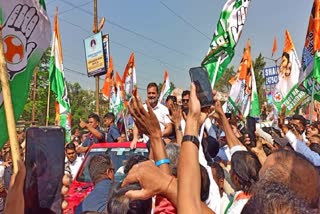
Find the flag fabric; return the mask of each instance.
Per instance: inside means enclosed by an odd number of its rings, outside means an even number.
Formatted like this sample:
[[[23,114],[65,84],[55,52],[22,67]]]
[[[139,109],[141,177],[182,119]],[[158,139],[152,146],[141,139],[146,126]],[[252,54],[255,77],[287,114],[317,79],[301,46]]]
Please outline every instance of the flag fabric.
[[[102,90],[101,90],[104,97],[108,100],[110,100],[111,92],[111,91],[113,87],[113,71],[114,69],[113,64],[113,60],[111,56],[110,55],[109,61],[109,65]]]
[[[71,122],[70,118],[71,113],[71,109],[69,101],[67,87],[64,75],[63,62],[63,58],[59,26],[57,9],[56,8],[54,19],[54,28],[52,42],[50,61],[49,76],[50,86],[52,90],[56,96],[56,101],[60,104],[57,106],[56,104],[56,125],[60,126],[65,128],[66,134],[66,142],[69,142],[71,139]]]
[[[320,0],[315,0],[314,3],[314,67],[313,76],[317,83],[320,83]]]
[[[205,66],[207,70],[209,75],[209,79],[212,85],[219,80],[222,76],[227,67],[231,61],[234,55],[234,50],[239,39],[245,22],[249,5],[251,1],[233,0],[227,0],[220,15],[220,18],[217,25],[217,28],[213,36],[208,53],[202,63],[202,66]]]
[[[310,97],[312,94],[313,87],[315,92],[314,95],[314,99],[320,101],[320,93],[319,95],[320,88],[319,61],[319,46],[319,4],[320,0],[315,0],[310,14],[309,23],[302,55],[302,71],[300,75],[299,80],[301,84],[299,86],[299,90],[306,92]]]
[[[256,116],[260,115],[259,101],[258,98],[254,73],[250,51],[250,43],[248,39],[243,55],[237,74],[229,81],[232,86],[229,95],[228,101],[229,101],[228,109],[235,109],[239,114],[239,112],[244,116],[242,117],[247,117],[248,115],[252,116]]]
[[[122,111],[124,107],[124,96],[123,85],[122,80],[118,73],[119,72],[116,72],[115,79],[115,99],[111,99],[110,102],[110,104],[109,111],[114,113],[116,117]]]
[[[275,53],[277,49],[277,41],[275,36],[274,38],[272,52],[272,58]]]
[[[275,90],[273,98],[274,103],[280,113],[282,105],[286,105],[287,109],[287,114],[293,112],[296,108],[306,97],[306,93],[298,89],[299,78],[301,69],[301,65],[296,52],[290,33],[287,30],[285,33],[285,43],[282,56],[281,61],[279,72],[279,80],[275,87]]]
[[[129,101],[133,93],[137,90],[136,77],[135,64],[134,53],[132,53],[127,64],[123,74],[122,80],[124,87],[125,96],[125,100]]]
[[[35,68],[38,64],[43,54],[49,46],[51,37],[50,22],[46,12],[45,4],[45,0],[34,1],[36,0],[6,0],[0,2],[0,22],[3,26],[2,30],[3,36],[4,54],[7,64],[7,68],[9,77],[12,103],[14,108],[14,116],[16,121],[19,118],[22,112],[29,93],[29,87],[31,78]],[[8,139],[7,124],[4,109],[2,91],[0,94],[0,146],[1,148]],[[29,14],[24,16],[23,14]]]
[[[171,95],[173,88],[172,90],[171,84],[168,73],[166,70],[164,73],[164,82],[163,82],[159,98],[158,102],[164,105],[167,97],[170,95]]]

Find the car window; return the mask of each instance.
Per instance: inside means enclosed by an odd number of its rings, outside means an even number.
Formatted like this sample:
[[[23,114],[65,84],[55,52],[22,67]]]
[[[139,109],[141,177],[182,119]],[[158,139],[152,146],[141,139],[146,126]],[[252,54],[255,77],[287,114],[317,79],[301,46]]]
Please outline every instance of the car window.
[[[134,150],[130,150],[129,148],[101,148],[97,149],[92,149],[89,153],[87,157],[82,165],[81,170],[76,179],[77,181],[82,182],[92,182],[89,174],[88,167],[90,160],[94,155],[102,154],[106,152],[109,154],[112,160],[115,170],[115,181],[117,182],[121,181],[124,177],[124,171],[123,173],[124,166],[126,162],[132,155],[139,154],[148,157],[148,150],[145,148],[138,148]]]

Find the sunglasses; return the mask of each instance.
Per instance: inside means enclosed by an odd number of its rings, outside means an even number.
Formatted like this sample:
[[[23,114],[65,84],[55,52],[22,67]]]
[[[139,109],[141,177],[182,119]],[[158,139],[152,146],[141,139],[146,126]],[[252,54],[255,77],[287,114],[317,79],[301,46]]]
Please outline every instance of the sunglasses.
[[[182,99],[182,102],[185,103],[185,102],[188,103],[189,101],[189,99]]]

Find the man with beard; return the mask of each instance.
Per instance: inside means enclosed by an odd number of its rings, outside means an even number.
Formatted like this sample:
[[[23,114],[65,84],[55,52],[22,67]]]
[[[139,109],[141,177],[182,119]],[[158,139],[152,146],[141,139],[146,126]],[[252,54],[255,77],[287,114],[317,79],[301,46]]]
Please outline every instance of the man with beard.
[[[148,84],[147,89],[147,100],[152,108],[159,122],[163,138],[167,138],[172,132],[173,127],[171,121],[168,116],[169,115],[169,111],[167,107],[158,102],[159,97],[159,93],[157,84],[153,82],[152,82]],[[138,141],[139,132],[137,128],[135,126],[133,130],[133,136],[134,134],[133,140],[131,143],[131,148],[135,148]],[[147,105],[145,104],[143,106],[147,111]]]

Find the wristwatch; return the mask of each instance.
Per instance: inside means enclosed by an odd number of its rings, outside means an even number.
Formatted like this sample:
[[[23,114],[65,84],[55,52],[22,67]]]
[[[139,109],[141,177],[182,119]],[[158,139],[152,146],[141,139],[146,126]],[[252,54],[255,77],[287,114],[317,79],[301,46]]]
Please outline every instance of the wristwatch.
[[[182,139],[182,143],[184,143],[186,141],[191,141],[193,143],[199,148],[199,144],[200,144],[198,137],[190,135],[184,135]]]

